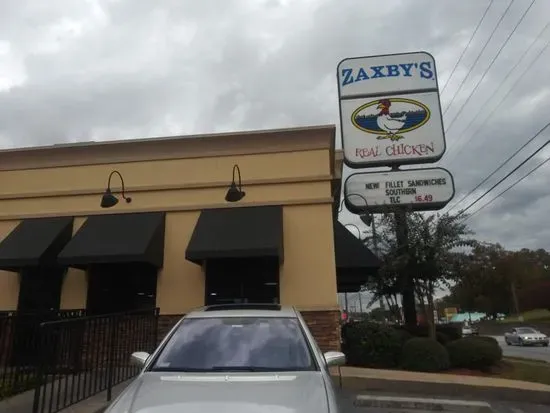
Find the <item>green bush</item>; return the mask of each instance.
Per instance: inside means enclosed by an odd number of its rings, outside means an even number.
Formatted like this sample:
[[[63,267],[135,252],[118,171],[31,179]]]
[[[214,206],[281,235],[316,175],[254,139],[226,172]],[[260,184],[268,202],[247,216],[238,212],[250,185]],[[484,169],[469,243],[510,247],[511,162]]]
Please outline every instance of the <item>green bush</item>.
[[[403,347],[401,361],[401,367],[406,370],[426,372],[436,372],[449,369],[450,365],[449,355],[446,348],[437,341],[429,338],[416,337],[407,341]]]
[[[410,337],[408,333],[403,331],[399,331],[393,328],[379,324],[366,322],[348,324],[343,330],[343,351],[345,352],[348,364],[360,367],[387,368],[396,368],[399,364],[402,349],[404,344]]]
[[[468,337],[453,341],[447,344],[447,348],[450,358],[452,367],[486,371],[499,362],[502,358],[502,350],[496,341],[488,337]]]
[[[451,341],[450,337],[446,334],[438,331],[437,333],[436,331],[436,340],[441,344],[444,346],[450,342]]]
[[[456,339],[462,338],[462,330],[461,326],[454,324],[436,324],[436,334],[439,333],[443,334],[449,338],[449,341],[458,340]],[[411,327],[403,325],[404,326],[396,326],[394,328],[403,329],[409,332],[412,336],[417,337],[429,337],[429,327],[426,325],[418,325]]]
[[[498,356],[497,362],[501,360],[503,355],[503,351],[498,342],[495,338],[487,336],[473,336],[469,338],[476,340],[476,339],[489,344],[495,349],[495,355]]]

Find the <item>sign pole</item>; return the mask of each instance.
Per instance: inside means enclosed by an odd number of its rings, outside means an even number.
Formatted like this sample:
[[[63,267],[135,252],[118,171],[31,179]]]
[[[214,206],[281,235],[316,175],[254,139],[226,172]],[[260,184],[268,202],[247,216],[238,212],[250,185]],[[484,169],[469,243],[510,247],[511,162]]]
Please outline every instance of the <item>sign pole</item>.
[[[415,299],[414,282],[410,269],[410,261],[408,257],[406,262],[400,273],[401,285],[402,305],[405,325],[413,327],[417,325],[417,319]],[[405,209],[398,206],[394,214],[396,226],[396,236],[397,244],[401,254],[408,254],[408,225],[406,211]]]

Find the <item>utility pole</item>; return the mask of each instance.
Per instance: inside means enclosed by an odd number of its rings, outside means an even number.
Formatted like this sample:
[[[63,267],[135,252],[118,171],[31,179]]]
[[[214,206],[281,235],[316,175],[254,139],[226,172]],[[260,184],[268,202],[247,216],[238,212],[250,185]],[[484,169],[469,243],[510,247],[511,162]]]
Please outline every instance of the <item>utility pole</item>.
[[[359,308],[360,308],[359,312],[361,313],[363,312],[362,299],[361,295],[361,291],[359,291],[358,294]]]
[[[517,318],[518,316],[518,321],[523,322],[523,318],[520,313],[518,301],[516,291],[515,281],[512,278],[511,285],[511,290],[514,308]]]
[[[417,326],[417,318],[415,297],[414,288],[414,281],[410,269],[409,259],[408,258],[400,275],[401,285],[402,305],[405,325],[410,326]],[[405,256],[408,252],[408,223],[405,209],[398,206],[394,214],[396,225],[396,239],[400,254]]]

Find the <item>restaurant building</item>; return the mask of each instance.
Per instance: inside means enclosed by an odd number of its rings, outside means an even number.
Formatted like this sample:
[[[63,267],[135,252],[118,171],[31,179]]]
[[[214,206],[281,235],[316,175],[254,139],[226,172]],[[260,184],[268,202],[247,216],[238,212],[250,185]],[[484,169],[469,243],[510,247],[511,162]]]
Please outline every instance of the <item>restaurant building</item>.
[[[378,270],[378,260],[355,236],[337,221],[341,188],[342,156],[335,149],[335,126],[330,126],[209,135],[82,143],[0,151],[0,311],[36,312],[54,310],[85,309],[88,314],[103,314],[155,307],[160,309],[159,330],[164,333],[184,314],[193,308],[216,303],[243,302],[277,303],[296,306],[302,313],[323,350],[339,349],[340,312],[337,293],[355,291]]]

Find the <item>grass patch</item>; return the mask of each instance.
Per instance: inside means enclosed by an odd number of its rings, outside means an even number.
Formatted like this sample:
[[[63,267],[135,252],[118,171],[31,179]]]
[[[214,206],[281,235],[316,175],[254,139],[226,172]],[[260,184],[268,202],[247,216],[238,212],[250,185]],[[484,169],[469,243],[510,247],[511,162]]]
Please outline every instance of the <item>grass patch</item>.
[[[550,322],[550,310],[546,309],[538,309],[522,313],[523,321],[527,322],[532,321],[542,321],[546,322],[546,321]],[[520,322],[519,318],[514,316],[515,317],[508,317],[500,321],[503,323],[515,323]]]
[[[533,359],[527,358],[510,356],[506,356],[505,359],[506,360],[520,362],[532,364],[541,364],[550,367],[550,363],[544,360]]]
[[[506,358],[494,376],[499,378],[524,381],[533,382],[550,385],[550,366],[548,363],[540,362],[533,362],[532,360],[528,362],[516,359]]]

